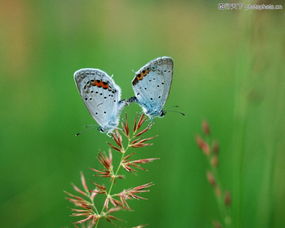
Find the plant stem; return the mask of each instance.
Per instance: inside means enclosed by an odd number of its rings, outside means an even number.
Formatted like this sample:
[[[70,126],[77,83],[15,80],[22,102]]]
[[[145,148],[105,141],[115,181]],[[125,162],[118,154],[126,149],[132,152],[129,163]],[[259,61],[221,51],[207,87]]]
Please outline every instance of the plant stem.
[[[220,196],[216,195],[216,197],[217,201],[221,216],[223,217],[223,221],[224,225],[225,228],[230,227],[231,227],[230,215],[228,213],[228,209],[224,203],[223,200],[223,188],[220,180],[219,175],[216,168],[212,166],[210,162],[211,162],[210,157],[207,157],[209,162],[211,171],[213,174],[218,187],[220,188],[221,194]]]
[[[211,156],[213,153],[214,152],[211,146],[210,147],[210,155],[206,156],[209,164],[210,165],[210,169],[215,178],[216,183],[221,192],[221,195],[216,195],[217,203],[219,208],[220,214],[223,218],[224,227],[226,228],[230,228],[231,226],[231,217],[228,212],[228,209],[223,201],[223,188],[220,180],[219,175],[217,171],[217,168],[212,165],[211,162]],[[210,144],[210,139],[208,135],[206,138],[206,141],[209,146]],[[217,194],[216,191],[215,194]]]
[[[94,209],[97,215],[98,214],[99,214],[97,207],[96,207],[94,202],[94,198],[92,199],[91,200],[92,206]],[[89,194],[89,198],[91,198],[90,195],[92,194]]]
[[[111,183],[109,189],[107,193],[106,199],[106,201],[108,197],[111,196],[111,192],[115,182],[115,180],[118,174],[122,164],[122,160],[123,160],[125,154],[129,148],[130,142],[131,139],[128,139],[128,143],[126,147],[127,148],[122,147],[121,156],[119,164],[114,174],[114,178],[112,178]],[[104,212],[104,206],[103,204],[100,214],[102,216]],[[97,228],[99,223],[100,219],[99,219],[96,224],[95,228]]]

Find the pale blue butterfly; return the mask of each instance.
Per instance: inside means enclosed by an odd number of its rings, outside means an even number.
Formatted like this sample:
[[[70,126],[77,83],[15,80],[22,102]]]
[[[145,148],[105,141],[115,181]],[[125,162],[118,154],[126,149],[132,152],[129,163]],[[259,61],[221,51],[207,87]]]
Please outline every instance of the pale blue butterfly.
[[[135,95],[136,96],[131,98],[127,101],[132,102],[136,102],[142,107],[143,111],[149,118],[160,117],[164,116],[166,112],[163,108],[167,100],[169,94],[172,81],[173,69],[173,59],[170,57],[160,57],[151,61],[138,70],[132,82],[132,85]]]
[[[98,69],[89,68],[85,68],[79,70],[74,73],[74,79],[76,83],[79,93],[92,117],[94,118],[99,125],[99,131],[109,134],[115,129],[116,129],[119,123],[120,113],[124,106],[128,104],[125,100],[121,100],[121,89],[108,74],[103,71]]]

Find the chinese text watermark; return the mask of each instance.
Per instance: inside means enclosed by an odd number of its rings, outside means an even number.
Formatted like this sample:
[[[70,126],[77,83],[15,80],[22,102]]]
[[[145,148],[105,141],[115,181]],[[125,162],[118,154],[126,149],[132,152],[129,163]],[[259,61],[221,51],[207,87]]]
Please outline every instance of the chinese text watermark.
[[[218,3],[218,9],[221,10],[281,10],[283,9],[283,5],[264,4],[253,4],[235,3]]]

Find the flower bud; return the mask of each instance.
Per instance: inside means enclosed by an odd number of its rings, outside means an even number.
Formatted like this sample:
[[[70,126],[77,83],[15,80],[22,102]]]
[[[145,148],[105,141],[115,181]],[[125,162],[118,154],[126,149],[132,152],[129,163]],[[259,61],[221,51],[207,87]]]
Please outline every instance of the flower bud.
[[[202,123],[202,130],[206,135],[210,135],[210,128],[208,123],[204,120]]]
[[[211,172],[209,170],[207,173],[207,177],[208,181],[212,186],[216,186],[216,183],[215,178]]]
[[[226,192],[225,194],[224,201],[225,205],[229,207],[230,205],[231,207],[231,197],[230,192]]]
[[[218,155],[219,153],[219,146],[218,142],[214,141],[212,148],[214,149],[212,149],[215,154]]]
[[[213,167],[217,167],[219,162],[219,160],[217,156],[215,154],[211,159],[211,164]]]
[[[208,144],[199,136],[196,136],[196,142],[198,146],[204,153],[204,154],[208,156],[210,153],[210,148]]]

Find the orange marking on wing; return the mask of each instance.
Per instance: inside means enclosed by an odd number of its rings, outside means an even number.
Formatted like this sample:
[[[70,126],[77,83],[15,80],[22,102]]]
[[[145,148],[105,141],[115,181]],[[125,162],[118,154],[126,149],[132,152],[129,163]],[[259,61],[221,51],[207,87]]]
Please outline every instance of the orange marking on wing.
[[[103,87],[103,82],[99,80],[98,80],[91,82],[91,84],[92,86]]]
[[[142,72],[141,74],[138,74],[136,78],[138,79],[136,80],[142,80],[143,76]]]
[[[100,81],[96,83],[97,88],[98,87],[102,87],[102,81]]]
[[[109,87],[108,83],[104,82],[102,82],[102,86],[104,89],[108,89]]]
[[[146,69],[141,72],[142,73],[137,74],[135,78],[132,83],[134,84],[132,85],[136,85],[137,84],[139,80],[141,80],[146,76],[149,74],[150,70],[148,69]]]
[[[137,75],[137,79],[140,80],[142,80],[146,75],[147,77],[147,74],[151,71],[147,70],[143,70],[140,74]]]

